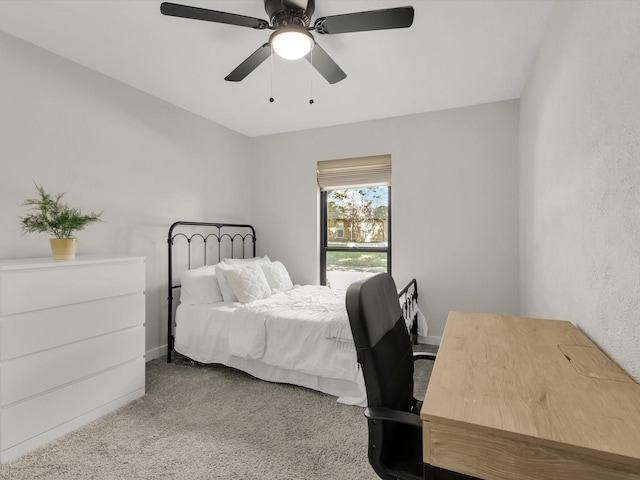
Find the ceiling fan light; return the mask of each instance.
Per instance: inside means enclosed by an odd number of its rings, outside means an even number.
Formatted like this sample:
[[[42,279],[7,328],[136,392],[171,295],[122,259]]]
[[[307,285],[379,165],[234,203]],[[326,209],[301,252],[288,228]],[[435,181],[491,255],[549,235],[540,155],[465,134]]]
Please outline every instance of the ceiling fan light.
[[[281,57],[290,60],[297,60],[307,55],[314,45],[314,41],[312,35],[307,31],[301,28],[289,29],[284,28],[275,32],[271,37],[270,41],[272,49]]]

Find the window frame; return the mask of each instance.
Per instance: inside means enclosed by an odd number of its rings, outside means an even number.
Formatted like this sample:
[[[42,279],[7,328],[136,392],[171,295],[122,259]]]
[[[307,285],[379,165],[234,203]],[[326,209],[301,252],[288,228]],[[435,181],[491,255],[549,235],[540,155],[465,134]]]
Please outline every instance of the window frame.
[[[392,269],[392,194],[391,186],[387,184],[388,194],[387,214],[388,218],[387,247],[344,247],[328,246],[328,190],[320,190],[320,197],[320,285],[326,285],[327,279],[327,273],[326,269],[327,263],[327,252],[381,252],[387,254],[387,273],[391,275]],[[362,185],[363,188],[378,186],[379,185]],[[357,187],[345,187],[344,189],[355,188]],[[336,188],[337,191],[343,188]]]

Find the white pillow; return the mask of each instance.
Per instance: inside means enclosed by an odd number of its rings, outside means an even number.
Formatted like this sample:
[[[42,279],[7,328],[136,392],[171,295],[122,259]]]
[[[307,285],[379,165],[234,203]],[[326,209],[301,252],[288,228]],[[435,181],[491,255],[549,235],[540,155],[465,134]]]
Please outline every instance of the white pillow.
[[[233,291],[224,273],[229,270],[240,267],[227,264],[225,262],[221,262],[215,265],[216,275],[222,297],[225,302],[234,302],[238,301],[237,297]]]
[[[216,269],[217,279],[222,296],[225,302],[237,302],[238,299],[224,274],[224,271],[231,269],[254,264],[270,263],[270,259],[265,254],[265,257],[253,257],[249,259],[226,259],[216,265]]]
[[[225,264],[234,265],[239,265],[251,263],[256,262],[270,262],[269,257],[265,255],[264,257],[239,258],[227,258],[223,260]]]
[[[239,302],[246,303],[265,298],[271,295],[271,289],[263,272],[259,265],[253,263],[242,267],[224,270],[224,274]]]
[[[223,301],[223,296],[220,289],[214,266],[205,266],[195,269],[186,271],[181,274],[180,281],[181,285],[180,302],[188,305],[207,303],[214,303]]]
[[[285,266],[280,261],[276,261],[271,263],[260,263],[260,266],[273,293],[286,292],[293,288],[293,284],[289,274]]]

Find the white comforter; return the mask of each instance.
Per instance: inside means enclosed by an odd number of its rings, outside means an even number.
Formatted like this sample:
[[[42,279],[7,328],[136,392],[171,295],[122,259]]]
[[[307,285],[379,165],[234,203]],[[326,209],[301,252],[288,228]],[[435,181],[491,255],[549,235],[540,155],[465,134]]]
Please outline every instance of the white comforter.
[[[310,375],[359,383],[359,374],[345,304],[345,292],[321,286],[306,285],[246,304],[236,303],[223,303],[203,305],[180,305],[176,314],[176,350],[199,362],[231,364],[230,357],[238,357],[245,360],[257,360],[270,366]]]
[[[305,285],[246,304],[236,303],[224,303],[197,305],[179,305],[176,315],[176,327],[175,350],[195,360],[204,363],[220,363],[242,369],[263,379],[299,384],[339,396],[354,397],[345,399],[345,403],[361,403],[366,398],[361,372],[357,364],[354,346],[345,305],[345,291],[331,289],[325,286]],[[338,386],[336,391],[315,386],[317,379],[348,383],[351,387]],[[292,372],[290,381],[287,372]]]

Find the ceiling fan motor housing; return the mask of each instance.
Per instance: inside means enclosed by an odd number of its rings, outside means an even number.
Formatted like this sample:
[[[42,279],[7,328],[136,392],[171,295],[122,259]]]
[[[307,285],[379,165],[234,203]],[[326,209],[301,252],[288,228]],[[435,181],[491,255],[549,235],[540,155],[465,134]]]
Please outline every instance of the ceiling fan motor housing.
[[[310,0],[303,2],[292,0],[265,0],[265,10],[270,20],[271,24],[275,29],[287,26],[297,26],[306,28],[309,26],[311,17],[315,9],[314,0]],[[306,8],[301,7],[301,3],[306,3]]]

